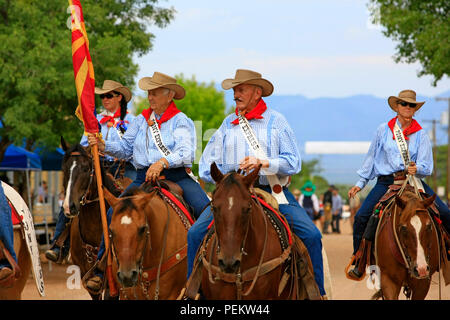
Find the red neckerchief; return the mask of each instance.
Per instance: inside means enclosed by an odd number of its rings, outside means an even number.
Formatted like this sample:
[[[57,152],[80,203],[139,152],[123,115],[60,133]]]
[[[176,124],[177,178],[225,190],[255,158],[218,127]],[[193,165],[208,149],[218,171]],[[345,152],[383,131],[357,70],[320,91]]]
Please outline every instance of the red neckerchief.
[[[113,116],[105,116],[100,120],[100,124],[104,124],[105,123],[110,122],[114,123],[115,119],[115,118],[119,118],[121,114],[120,110],[121,108],[119,107],[116,111]]]
[[[412,121],[410,125],[405,129],[404,128],[403,133],[404,135],[406,140],[410,140],[409,139],[407,136],[416,132],[417,132],[423,128],[419,125],[419,123],[414,119],[412,119]],[[398,117],[396,117],[392,119],[388,122],[389,129],[390,127],[392,134],[393,132],[393,130]],[[393,138],[395,141],[395,136],[393,133]]]
[[[156,119],[159,128],[161,128],[161,124],[169,120],[181,111],[177,108],[174,102],[172,101],[171,103],[163,114],[160,120]],[[150,117],[153,111],[151,108],[149,108],[142,111],[142,114],[147,121],[148,122],[150,121]]]
[[[266,111],[267,107],[263,99],[260,99],[260,100],[256,106],[250,111],[248,112],[244,115],[247,120],[256,119],[263,119],[262,114]],[[230,123],[237,125],[238,123],[239,125],[239,120],[237,119],[236,119]],[[238,115],[238,110],[236,107],[235,112],[235,114]]]

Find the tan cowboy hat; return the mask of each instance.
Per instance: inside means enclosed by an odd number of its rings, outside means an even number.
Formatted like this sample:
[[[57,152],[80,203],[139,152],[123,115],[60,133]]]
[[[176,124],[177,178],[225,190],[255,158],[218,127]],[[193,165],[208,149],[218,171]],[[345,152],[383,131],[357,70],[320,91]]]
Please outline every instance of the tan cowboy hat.
[[[416,109],[416,111],[420,109],[425,102],[420,102],[416,101],[416,92],[412,90],[403,90],[397,95],[399,96],[390,96],[388,99],[388,103],[392,110],[393,109],[396,113],[398,108],[397,104],[399,100],[401,101],[405,101],[405,102],[417,104]]]
[[[271,82],[263,78],[260,73],[249,70],[241,69],[236,70],[235,79],[225,79],[222,83],[222,89],[227,90],[233,88],[238,85],[243,83],[255,85],[262,87],[262,97],[270,96],[272,93],[274,88]]]
[[[102,88],[95,87],[95,94],[104,94],[109,92],[114,91],[122,93],[125,98],[126,102],[130,101],[132,97],[132,95],[131,91],[120,83],[115,81],[109,80],[104,80]]]
[[[145,77],[140,79],[138,83],[139,88],[146,91],[156,89],[161,87],[173,90],[175,93],[174,99],[180,100],[184,98],[185,94],[185,89],[180,85],[176,83],[178,81],[174,78],[159,72],[154,72],[153,77]]]

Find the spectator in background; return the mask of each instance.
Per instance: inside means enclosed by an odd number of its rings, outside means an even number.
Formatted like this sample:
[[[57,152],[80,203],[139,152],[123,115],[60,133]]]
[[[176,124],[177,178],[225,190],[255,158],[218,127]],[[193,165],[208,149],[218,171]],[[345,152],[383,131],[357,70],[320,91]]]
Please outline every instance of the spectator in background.
[[[319,211],[320,210],[319,205],[319,201],[316,195],[315,194],[316,187],[311,181],[307,181],[302,187],[301,189],[301,193],[300,197],[298,201],[299,203],[305,210],[311,219],[314,221],[320,218]]]
[[[42,181],[39,186],[38,191],[38,203],[47,203],[48,201],[48,187],[46,181]]]
[[[342,213],[343,204],[342,203],[342,199],[338,192],[338,189],[334,187],[332,191],[332,231],[339,234],[340,232],[339,223]]]
[[[331,225],[332,219],[331,209],[332,205],[332,190],[334,189],[334,185],[330,185],[328,189],[323,195],[323,217],[324,215],[323,222],[323,226],[322,233],[325,234],[329,234],[328,230],[330,225]]]
[[[296,189],[294,189],[293,192],[292,192],[297,202],[299,202],[299,201],[301,194],[300,190]]]

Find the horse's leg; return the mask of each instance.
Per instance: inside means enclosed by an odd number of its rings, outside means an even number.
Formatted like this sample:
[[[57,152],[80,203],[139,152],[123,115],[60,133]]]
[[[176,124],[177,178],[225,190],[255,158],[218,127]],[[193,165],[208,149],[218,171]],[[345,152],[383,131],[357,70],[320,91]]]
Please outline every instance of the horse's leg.
[[[398,300],[398,297],[401,289],[401,285],[397,284],[396,282],[392,280],[390,276],[382,272],[381,275],[380,284],[383,297],[383,299],[390,300]]]

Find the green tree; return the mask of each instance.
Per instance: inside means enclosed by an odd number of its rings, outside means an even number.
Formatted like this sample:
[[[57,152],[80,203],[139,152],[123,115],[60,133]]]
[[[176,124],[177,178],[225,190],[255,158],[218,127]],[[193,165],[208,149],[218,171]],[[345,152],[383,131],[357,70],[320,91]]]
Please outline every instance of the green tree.
[[[329,186],[329,182],[322,176],[320,174],[323,170],[320,165],[320,159],[313,159],[308,161],[302,161],[302,167],[300,173],[292,176],[291,181],[290,190],[296,189],[300,189],[308,180],[312,181],[316,187],[316,195],[319,195],[323,193],[327,190]]]
[[[196,123],[197,145],[196,160],[193,166],[193,170],[194,174],[198,175],[198,161],[207,143],[214,132],[221,124],[225,116],[226,105],[224,95],[224,93],[217,90],[213,82],[208,83],[202,82],[198,82],[194,76],[187,78],[182,74],[175,76],[177,83],[183,86],[186,91],[186,96],[181,100],[176,100],[175,102],[178,108]],[[145,109],[149,107],[148,99],[144,97],[138,97],[135,102],[134,110],[137,116]]]
[[[74,115],[77,101],[72,62],[71,43],[71,31],[67,25],[69,17],[67,1],[12,0],[0,0],[0,103],[1,126],[0,161],[8,145],[12,143],[22,144],[25,137],[27,149],[32,150],[37,146],[58,147],[61,134],[70,143],[78,142],[83,131],[82,124]],[[132,60],[134,55],[140,56],[151,50],[154,36],[149,30],[149,26],[165,27],[173,18],[174,10],[157,6],[157,0],[129,0],[125,1],[107,0],[82,0],[83,10],[97,84],[102,83],[104,79],[113,79],[133,88],[138,67]]]
[[[433,85],[435,86],[437,82],[445,76],[450,74],[450,1],[444,0],[371,0],[369,6],[373,22],[384,27],[382,33],[397,42],[397,51],[394,57],[396,62],[404,62],[409,63],[420,62],[423,69],[419,71],[419,76],[430,75],[434,78]]]

